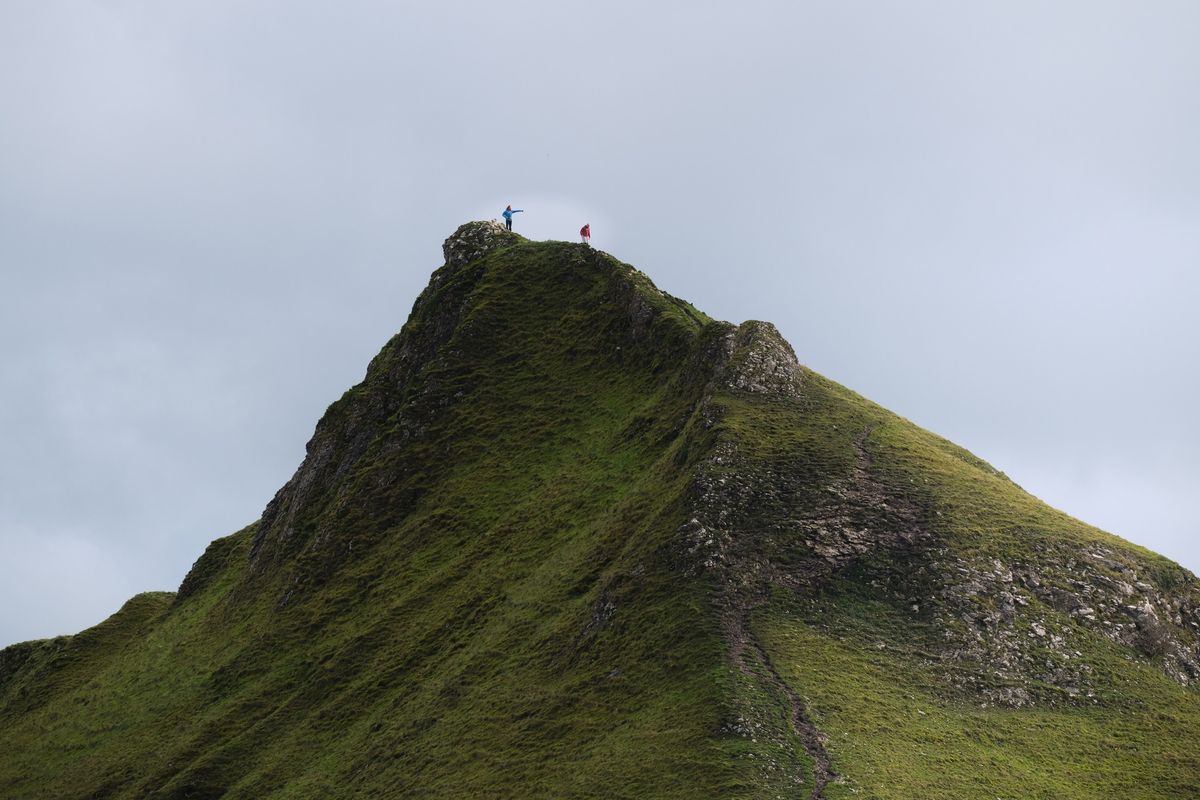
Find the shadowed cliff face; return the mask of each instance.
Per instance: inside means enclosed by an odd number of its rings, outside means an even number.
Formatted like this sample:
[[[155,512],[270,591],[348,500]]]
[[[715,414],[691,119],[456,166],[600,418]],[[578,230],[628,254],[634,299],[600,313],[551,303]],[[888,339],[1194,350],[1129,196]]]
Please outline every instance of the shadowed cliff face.
[[[423,374],[436,365],[441,350],[454,336],[483,271],[466,268],[496,249],[521,240],[498,224],[481,222],[462,225],[443,245],[446,264],[432,275],[430,283],[415,302],[408,324],[370,363],[365,379],[329,408],[306,447],[306,456],[295,475],[281,488],[263,512],[250,554],[256,566],[274,562],[299,545],[293,541],[306,519],[310,527],[299,535],[319,538],[330,535],[330,527],[316,528],[314,520],[325,506],[336,502],[349,483],[348,478],[373,442],[385,434],[385,425],[399,426],[401,438],[420,438],[451,398],[439,393],[436,381],[422,380]]]
[[[581,244],[530,242],[491,222],[460,226],[405,325],[318,423],[303,462],[254,524],[209,546],[174,595],[142,595],[91,632],[0,651],[0,749],[0,795],[26,797],[811,797],[1185,797],[1200,780],[1199,600],[1195,578],[1171,562],[1049,509],[976,457],[807,370],[769,322],[719,322],[658,289],[635,268]]]

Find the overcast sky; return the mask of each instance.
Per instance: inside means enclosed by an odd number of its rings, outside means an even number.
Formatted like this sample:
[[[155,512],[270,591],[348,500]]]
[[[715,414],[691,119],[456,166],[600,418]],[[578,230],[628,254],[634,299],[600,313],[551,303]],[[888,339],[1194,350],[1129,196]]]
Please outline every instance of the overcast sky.
[[[1033,493],[1071,514],[1200,569],[1200,435],[1192,421],[1200,383],[1200,5],[1194,1],[926,2],[420,2],[213,0],[5,0],[0,12],[0,644],[76,631],[100,621],[138,590],[173,589],[209,541],[251,522],[299,463],[315,422],[404,321],[452,229],[468,219],[496,217],[507,202],[526,209],[516,228],[532,238],[570,238],[589,220],[595,245],[645,270],[660,286],[723,319],[775,321],[805,364],[984,457]]]

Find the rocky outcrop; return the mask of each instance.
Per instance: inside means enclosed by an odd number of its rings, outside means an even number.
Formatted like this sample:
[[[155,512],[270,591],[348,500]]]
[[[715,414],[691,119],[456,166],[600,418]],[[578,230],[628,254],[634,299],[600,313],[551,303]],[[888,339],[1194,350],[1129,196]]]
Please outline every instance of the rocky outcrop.
[[[859,558],[877,551],[906,550],[928,546],[931,538],[921,510],[907,495],[893,490],[872,473],[867,441],[872,430],[864,428],[855,438],[851,470],[816,490],[810,484],[810,473],[788,459],[764,460],[746,447],[745,434],[719,436],[706,460],[697,468],[690,494],[695,499],[690,521],[679,530],[694,569],[707,570],[734,565],[738,584],[749,585],[779,582],[798,588],[808,587]],[[721,362],[715,370],[711,391],[803,405],[803,372],[792,349],[772,324],[752,321],[726,332]],[[785,540],[790,548],[801,542],[808,558],[783,565],[771,559]],[[719,426],[722,414],[711,393],[698,411],[706,427]]]
[[[787,506],[788,476],[754,461],[736,436],[719,431],[707,454],[697,467],[688,494],[691,501],[689,520],[677,530],[675,541],[686,575],[708,574],[716,578],[714,603],[721,618],[734,680],[748,687],[740,693],[735,719],[726,725],[727,732],[771,748],[762,765],[764,783],[778,770],[788,775],[789,792],[808,787],[808,798],[821,799],[828,784],[839,779],[827,749],[825,736],[814,724],[800,695],[780,676],[768,652],[756,636],[750,621],[756,607],[766,599],[769,586],[779,575],[778,565],[770,559],[771,541],[782,521],[772,514]],[[718,432],[724,415],[719,398],[726,394],[747,394],[770,400],[796,400],[802,388],[802,370],[791,348],[771,324],[754,321],[724,330],[719,349],[708,365],[712,375],[707,392],[696,411],[695,426]],[[811,767],[793,760],[797,747],[807,755]]]
[[[497,248],[517,242],[521,238],[493,220],[469,222],[462,225],[443,242],[444,263],[448,267],[453,268],[462,266],[478,260]]]
[[[723,375],[727,387],[732,390],[764,395],[774,395],[782,397],[793,397],[800,391],[801,369],[793,349],[770,322],[747,321],[730,332],[728,342],[728,353]]]
[[[1094,545],[1084,548],[1030,531],[1028,555],[1017,560],[962,554],[948,547],[934,533],[934,511],[922,504],[921,495],[875,469],[869,425],[854,434],[846,467],[825,471],[816,479],[802,459],[761,456],[771,437],[771,423],[764,419],[762,432],[749,429],[719,433],[693,475],[689,519],[675,534],[685,571],[717,575],[724,603],[744,609],[763,601],[772,585],[812,598],[824,585],[848,575],[931,630],[939,641],[925,655],[951,684],[975,694],[983,705],[1090,704],[1104,702],[1089,658],[1087,637],[1098,636],[1128,649],[1129,657],[1150,660],[1181,685],[1200,682],[1200,595],[1193,580],[1174,565],[1157,568],[1132,553]],[[761,322],[727,329],[709,395],[697,410],[698,425],[721,431],[723,395],[786,403],[798,414],[804,406],[804,374],[790,348],[774,328]],[[764,437],[762,447],[751,443],[756,434]]]
[[[1155,661],[1166,675],[1184,686],[1200,681],[1200,617],[1196,587],[1181,578],[1176,587],[1163,587],[1161,579],[1148,575],[1148,566],[1125,554],[1097,545],[1076,549],[1065,543],[1031,541],[1028,557],[1007,563],[995,558],[971,560],[940,553],[934,565],[946,579],[934,602],[934,622],[946,631],[947,640],[957,643],[953,657],[976,668],[959,676],[962,683],[982,683],[971,674],[987,675],[986,683],[1006,683],[1014,692],[989,689],[986,694],[1000,705],[1024,705],[1035,701],[1101,703],[1096,675],[1086,656],[1089,638],[1098,636],[1129,649],[1131,655]]]

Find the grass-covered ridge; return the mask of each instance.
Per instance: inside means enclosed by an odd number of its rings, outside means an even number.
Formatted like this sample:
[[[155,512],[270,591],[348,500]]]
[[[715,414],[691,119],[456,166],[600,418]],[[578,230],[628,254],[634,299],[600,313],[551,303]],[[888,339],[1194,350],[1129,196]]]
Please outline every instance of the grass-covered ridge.
[[[1163,797],[1195,794],[1199,755],[1196,692],[1183,686],[1194,644],[1194,578],[1168,562],[1047,508],[973,456],[800,367],[770,325],[720,323],[658,290],[640,271],[579,244],[530,242],[482,223],[460,229],[404,327],[320,421],[301,468],[254,525],[211,544],[176,594],[139,595],[101,626],[73,637],[18,645],[0,652],[0,798],[598,797],[811,797],[821,777],[824,797]]]

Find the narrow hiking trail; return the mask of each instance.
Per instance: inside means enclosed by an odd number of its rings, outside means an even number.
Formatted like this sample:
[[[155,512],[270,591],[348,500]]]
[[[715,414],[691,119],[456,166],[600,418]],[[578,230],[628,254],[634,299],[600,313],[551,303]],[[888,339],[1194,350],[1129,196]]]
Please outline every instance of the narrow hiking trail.
[[[768,682],[781,694],[786,698],[790,713],[790,721],[795,732],[799,737],[806,751],[814,763],[813,770],[814,785],[809,800],[823,800],[825,786],[837,778],[837,773],[833,770],[830,757],[824,745],[823,737],[809,716],[804,702],[796,692],[779,674],[768,654],[756,637],[751,634],[748,643],[766,670]]]
[[[771,693],[786,703],[790,726],[813,762],[812,779],[813,787],[808,800],[824,800],[824,788],[838,777],[824,743],[824,738],[808,714],[805,703],[796,691],[782,678],[766,650],[751,630],[747,610],[731,610],[726,613],[727,633],[733,659],[741,671],[762,681]],[[797,785],[808,783],[806,776],[798,776]]]

